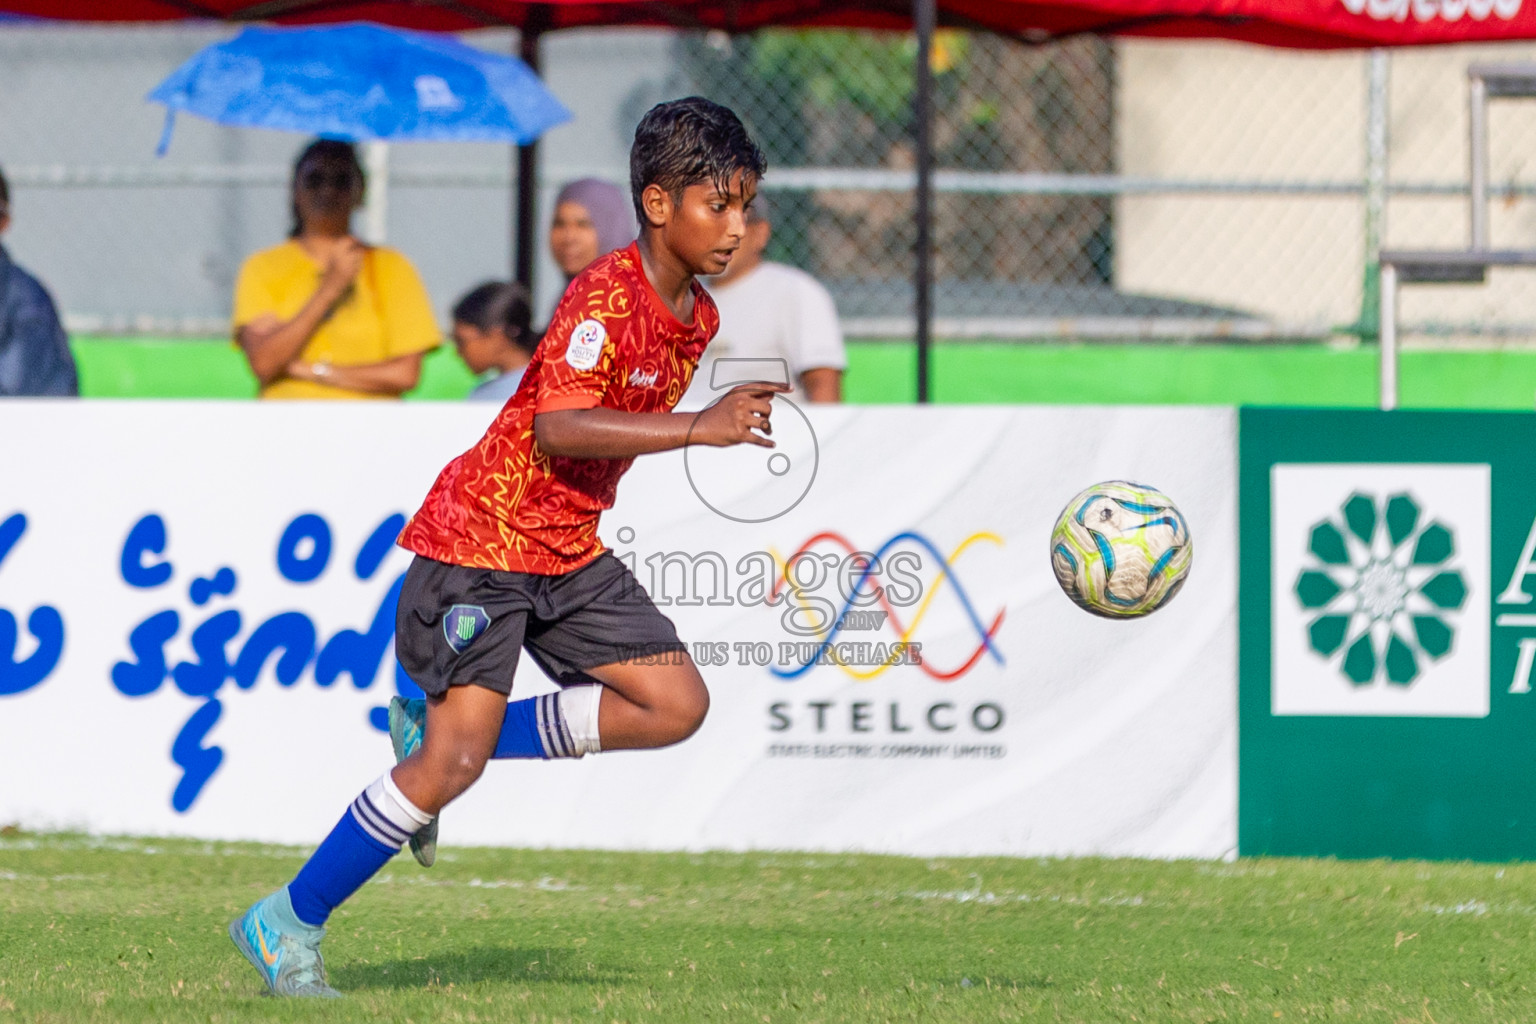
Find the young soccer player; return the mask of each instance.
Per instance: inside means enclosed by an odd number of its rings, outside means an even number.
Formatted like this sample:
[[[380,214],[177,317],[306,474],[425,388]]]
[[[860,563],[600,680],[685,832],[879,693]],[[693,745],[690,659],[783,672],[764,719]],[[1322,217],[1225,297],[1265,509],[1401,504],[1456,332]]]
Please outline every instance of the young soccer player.
[[[578,757],[589,752],[664,747],[697,731],[708,708],[708,691],[673,626],[596,536],[599,513],[613,504],[617,482],[636,456],[694,444],[771,446],[771,387],[739,388],[699,415],[671,413],[718,323],[716,308],[694,277],[722,273],[744,234],[745,212],[765,167],[762,155],[732,111],[696,96],[656,106],[638,124],[631,154],[631,192],[643,230],[636,242],[597,260],[569,286],[519,388],[479,443],[446,467],[398,542],[416,554],[400,594],[396,632],[396,656],[427,694],[424,725],[415,723],[404,760],[363,790],[291,883],[255,904],[229,928],[234,942],[276,995],[332,997],[318,947],[329,915],[478,778],[490,757]],[[522,646],[563,689],[557,694],[507,703]]]

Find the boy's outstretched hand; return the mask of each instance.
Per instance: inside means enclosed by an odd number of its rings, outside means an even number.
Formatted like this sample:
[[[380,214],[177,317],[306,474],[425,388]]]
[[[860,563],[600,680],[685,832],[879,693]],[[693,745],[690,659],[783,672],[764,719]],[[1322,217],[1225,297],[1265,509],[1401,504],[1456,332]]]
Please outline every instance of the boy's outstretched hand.
[[[773,382],[755,382],[736,387],[709,408],[698,414],[689,434],[690,443],[722,447],[746,443],[772,448],[776,445],[771,439],[771,399],[774,394],[787,392],[789,388]]]

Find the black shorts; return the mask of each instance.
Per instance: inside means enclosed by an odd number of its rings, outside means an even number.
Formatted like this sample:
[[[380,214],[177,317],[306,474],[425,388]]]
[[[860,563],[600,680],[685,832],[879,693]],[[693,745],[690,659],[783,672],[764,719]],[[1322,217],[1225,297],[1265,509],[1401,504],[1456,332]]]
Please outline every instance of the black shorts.
[[[561,685],[594,681],[585,670],[608,664],[645,658],[687,656],[671,621],[658,610],[625,565],[607,551],[585,566],[566,575],[550,576],[461,567],[417,556],[407,571],[398,603],[395,641],[397,658],[408,675],[430,696],[441,697],[451,686],[472,684],[510,695],[521,649],[525,647],[548,676]]]

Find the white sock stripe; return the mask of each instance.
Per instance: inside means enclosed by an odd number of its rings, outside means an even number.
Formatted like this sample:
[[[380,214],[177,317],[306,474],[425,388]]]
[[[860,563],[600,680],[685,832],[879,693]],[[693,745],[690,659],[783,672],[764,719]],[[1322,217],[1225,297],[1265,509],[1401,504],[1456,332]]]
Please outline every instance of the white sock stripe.
[[[417,826],[423,827],[431,823],[434,817],[417,807],[399,788],[392,778],[392,773],[386,773],[381,779],[385,793],[397,804],[402,811],[414,821]]]
[[[365,830],[380,842],[398,849],[417,831],[431,820],[412,804],[394,784],[390,775],[386,773],[367,787],[353,803],[354,815]]]
[[[384,844],[399,849],[408,839],[410,834],[401,834],[401,830],[387,823],[361,794],[353,803],[351,808],[354,816],[363,829],[372,837]]]
[[[572,756],[572,751],[562,743],[562,737],[558,728],[559,712],[555,694],[546,694],[537,698],[536,711],[536,720],[539,727],[541,739],[545,749],[546,756],[553,758],[564,758]]]
[[[354,803],[354,813],[363,827],[380,840],[398,847],[409,838],[409,834],[386,819],[382,813],[364,796],[360,796]]]
[[[563,693],[551,694],[551,704],[553,711],[552,718],[562,742],[570,756],[579,756],[581,752],[577,747],[567,723],[563,707]]]
[[[536,722],[545,756],[551,758],[560,756],[557,746],[557,738],[553,736],[550,720],[548,700],[548,695],[541,695],[536,700],[535,708],[536,714]]]
[[[548,730],[544,696],[535,697],[535,716],[536,726],[545,757],[547,758],[555,756],[552,750]]]
[[[598,753],[602,751],[600,732],[600,710],[602,687],[597,685],[591,692],[591,699],[589,703],[589,711],[584,724],[586,733],[584,740],[588,753]]]
[[[599,684],[579,684],[566,687],[560,694],[559,705],[562,725],[577,757],[601,751],[599,732],[599,708],[603,687]]]
[[[359,797],[358,801],[360,813],[366,815],[370,823],[379,830],[392,837],[398,836],[402,837],[396,842],[404,842],[410,835],[409,830],[390,820],[382,809],[365,793]]]

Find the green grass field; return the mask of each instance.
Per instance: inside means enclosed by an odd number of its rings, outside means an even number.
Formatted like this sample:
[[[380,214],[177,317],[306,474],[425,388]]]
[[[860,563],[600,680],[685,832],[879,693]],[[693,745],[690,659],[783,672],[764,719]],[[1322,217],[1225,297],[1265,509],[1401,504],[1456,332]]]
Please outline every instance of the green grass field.
[[[9,828],[0,839],[0,1021],[481,1021],[555,1022],[1202,1021],[1333,1020],[1399,1022],[1529,1021],[1536,1013],[1536,865],[1249,860],[1234,863],[1107,860],[928,859],[800,854],[655,854],[447,849],[430,872],[401,856],[333,918],[326,948],[331,981],[349,996],[344,1001],[299,1004],[259,998],[260,980],[229,943],[224,928],[245,906],[292,875],[304,851],[260,845],[26,835]]]

